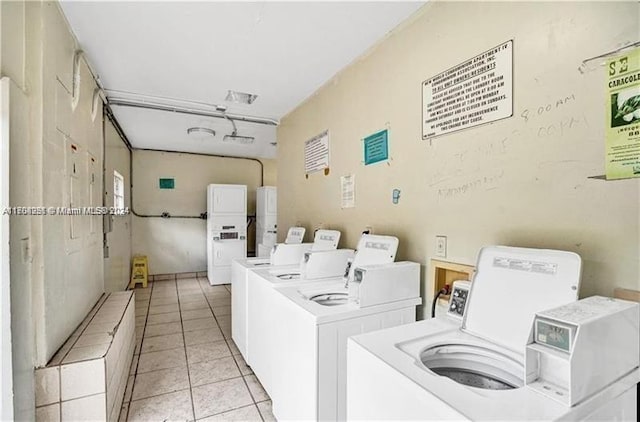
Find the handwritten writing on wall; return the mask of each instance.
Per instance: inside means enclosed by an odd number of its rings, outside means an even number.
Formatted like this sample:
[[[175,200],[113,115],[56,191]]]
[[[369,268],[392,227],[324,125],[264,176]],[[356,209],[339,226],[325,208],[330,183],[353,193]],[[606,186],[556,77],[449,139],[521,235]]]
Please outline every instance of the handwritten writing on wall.
[[[539,105],[535,107],[530,107],[526,108],[519,114],[526,126],[533,124],[528,130],[534,136],[538,138],[562,138],[572,130],[584,128],[589,126],[586,116],[574,110],[579,104],[576,100],[576,95],[572,93],[567,95],[561,96],[553,100]],[[560,117],[556,116],[556,113],[562,113]]]
[[[481,171],[482,167],[487,160],[492,160],[499,159],[508,153],[509,148],[509,144],[512,140],[512,136],[486,141],[474,141],[470,147],[462,148],[457,152],[453,153],[452,159],[435,160],[434,166],[427,179],[428,186],[432,187],[437,186],[456,178]]]
[[[496,189],[504,176],[504,170],[498,170],[493,172],[472,177],[465,181],[446,187],[438,188],[438,196],[439,200],[444,200],[467,194],[476,191],[482,190],[487,191]]]

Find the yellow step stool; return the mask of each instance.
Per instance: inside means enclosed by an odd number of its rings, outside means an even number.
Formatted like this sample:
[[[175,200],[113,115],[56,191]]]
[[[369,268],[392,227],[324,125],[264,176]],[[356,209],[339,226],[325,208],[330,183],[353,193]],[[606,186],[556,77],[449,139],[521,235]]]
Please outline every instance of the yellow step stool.
[[[129,287],[131,289],[135,288],[136,284],[142,283],[143,288],[147,288],[148,274],[148,269],[147,256],[137,255],[133,257],[132,264],[132,272],[131,281]]]

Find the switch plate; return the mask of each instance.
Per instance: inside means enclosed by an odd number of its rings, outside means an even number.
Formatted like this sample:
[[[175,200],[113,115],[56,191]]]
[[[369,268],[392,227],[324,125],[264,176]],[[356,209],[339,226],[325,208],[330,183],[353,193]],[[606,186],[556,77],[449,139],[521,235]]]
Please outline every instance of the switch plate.
[[[435,252],[436,256],[446,258],[447,244],[447,237],[445,236],[436,236],[436,250]]]

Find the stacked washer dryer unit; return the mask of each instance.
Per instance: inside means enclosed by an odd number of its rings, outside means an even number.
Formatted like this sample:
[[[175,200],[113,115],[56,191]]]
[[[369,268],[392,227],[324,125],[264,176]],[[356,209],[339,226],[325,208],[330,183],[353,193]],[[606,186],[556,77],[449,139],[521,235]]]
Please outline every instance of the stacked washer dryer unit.
[[[505,247],[482,248],[478,258],[477,271],[465,304],[458,299],[450,301],[449,314],[457,317],[461,305],[464,310],[463,320],[453,317],[435,318],[380,332],[353,337],[349,340],[347,373],[348,419],[499,420],[636,420],[636,384],[640,379],[638,349],[639,305],[607,298],[591,298],[576,303],[582,264],[578,255],[568,252]]]
[[[270,186],[257,187],[256,196],[256,257],[268,257],[272,248],[275,244],[277,240],[277,188]]]
[[[247,212],[247,185],[210,184],[207,189],[207,207],[208,211],[207,228],[207,264],[208,280],[211,285],[226,284],[231,283],[231,264],[233,260],[246,258]]]

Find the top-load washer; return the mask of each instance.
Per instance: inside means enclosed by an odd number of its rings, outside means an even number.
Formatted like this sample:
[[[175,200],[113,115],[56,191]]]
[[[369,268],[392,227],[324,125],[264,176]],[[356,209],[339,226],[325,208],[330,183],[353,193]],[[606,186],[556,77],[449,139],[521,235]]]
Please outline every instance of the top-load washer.
[[[274,286],[285,286],[311,283],[320,279],[333,279],[343,275],[348,262],[353,258],[354,251],[350,249],[339,249],[331,251],[315,251],[305,254],[305,264],[297,268],[259,269],[249,271],[247,283],[248,302],[247,306],[246,347],[247,355],[246,360],[260,380],[266,391],[270,394],[273,378],[279,376],[273,369],[271,364],[279,352],[281,346],[276,344],[272,335],[273,331],[279,329],[276,325],[275,318],[278,308]]]
[[[415,322],[416,306],[420,304],[420,263],[403,261],[383,264],[361,265],[353,264],[353,277],[346,288],[343,281],[326,281],[275,289],[280,295],[274,315],[276,329],[271,334],[275,344],[282,346],[271,362],[271,368],[277,375],[272,392],[273,413],[278,420],[346,420],[346,380],[347,340],[349,336]]]
[[[294,243],[276,244],[272,250],[270,258],[256,258],[240,259],[233,261],[231,270],[232,298],[232,337],[244,359],[248,361],[248,343],[247,339],[248,333],[248,318],[247,314],[248,306],[248,272],[254,269],[266,268],[273,269],[280,268],[295,272],[299,271],[300,265],[304,258],[306,252],[315,251],[335,250],[338,245],[341,233],[335,230],[318,230],[315,234],[314,243],[301,243],[304,235],[304,228],[298,227],[291,227],[288,233],[288,241]]]
[[[345,268],[346,277],[335,277],[314,282],[301,278],[297,282],[283,283],[283,277],[288,278],[295,275],[284,271],[270,272],[262,270],[252,272],[251,289],[249,296],[250,310],[250,365],[272,398],[274,413],[279,420],[344,419],[346,343],[346,336],[415,321],[415,306],[421,302],[419,295],[419,264],[406,262],[394,263],[398,242],[397,238],[389,236],[363,235],[359,241],[356,253],[349,267]],[[354,283],[358,284],[358,289],[348,288]],[[351,289],[355,297],[348,298]],[[362,306],[357,301],[363,299]]]
[[[254,372],[261,372],[260,365],[264,361],[264,368],[261,381],[268,391],[271,372],[265,350],[269,349],[271,340],[263,334],[273,329],[270,325],[274,311],[269,302],[274,296],[272,290],[273,286],[282,286],[308,282],[306,278],[300,274],[300,267],[289,267],[257,269],[247,272],[247,279],[245,283],[247,300],[246,307],[247,323],[244,328],[246,334],[244,339],[246,355],[243,355],[248,364],[254,368]],[[363,235],[359,241],[357,253],[353,256],[349,256],[346,262],[340,261],[347,256],[342,254],[331,256],[333,262],[324,264],[324,268],[317,264],[322,258],[319,254],[313,258],[313,266],[322,270],[321,278],[332,278],[340,281],[345,273],[352,274],[353,270],[348,268],[351,262],[364,265],[379,262],[393,262],[397,249],[398,242],[397,238],[386,236]],[[318,230],[315,235],[319,242],[331,242],[331,238],[323,235],[329,232]],[[311,255],[305,254],[302,259],[309,259]],[[265,343],[264,347],[253,347]]]
[[[581,273],[581,261],[578,255],[568,252],[505,247],[486,247],[480,252],[477,268],[466,305],[462,325],[453,318],[437,318],[379,332],[350,338],[348,349],[347,419],[498,420],[528,420],[587,419],[598,413],[605,402],[616,399],[620,409],[629,409],[629,397],[635,396],[634,384],[638,382],[637,358],[638,316],[627,318],[626,333],[635,338],[635,349],[623,353],[635,353],[635,361],[617,381],[603,386],[600,393],[585,399],[581,405],[568,407],[540,392],[545,390],[555,394],[553,384],[561,384],[581,372],[585,373],[594,370],[585,366],[575,371],[567,363],[575,353],[584,355],[594,352],[588,345],[569,354],[553,351],[546,355],[539,355],[536,361],[544,369],[525,369],[525,351],[531,342],[535,314],[550,308],[576,303]],[[547,389],[539,382],[538,389],[524,385],[541,377],[547,377]],[[619,343],[610,346],[611,354],[618,347]],[[602,332],[601,341],[608,337]],[[542,374],[536,378],[535,370]],[[580,326],[573,333],[580,332]],[[619,329],[612,325],[611,330]]]

